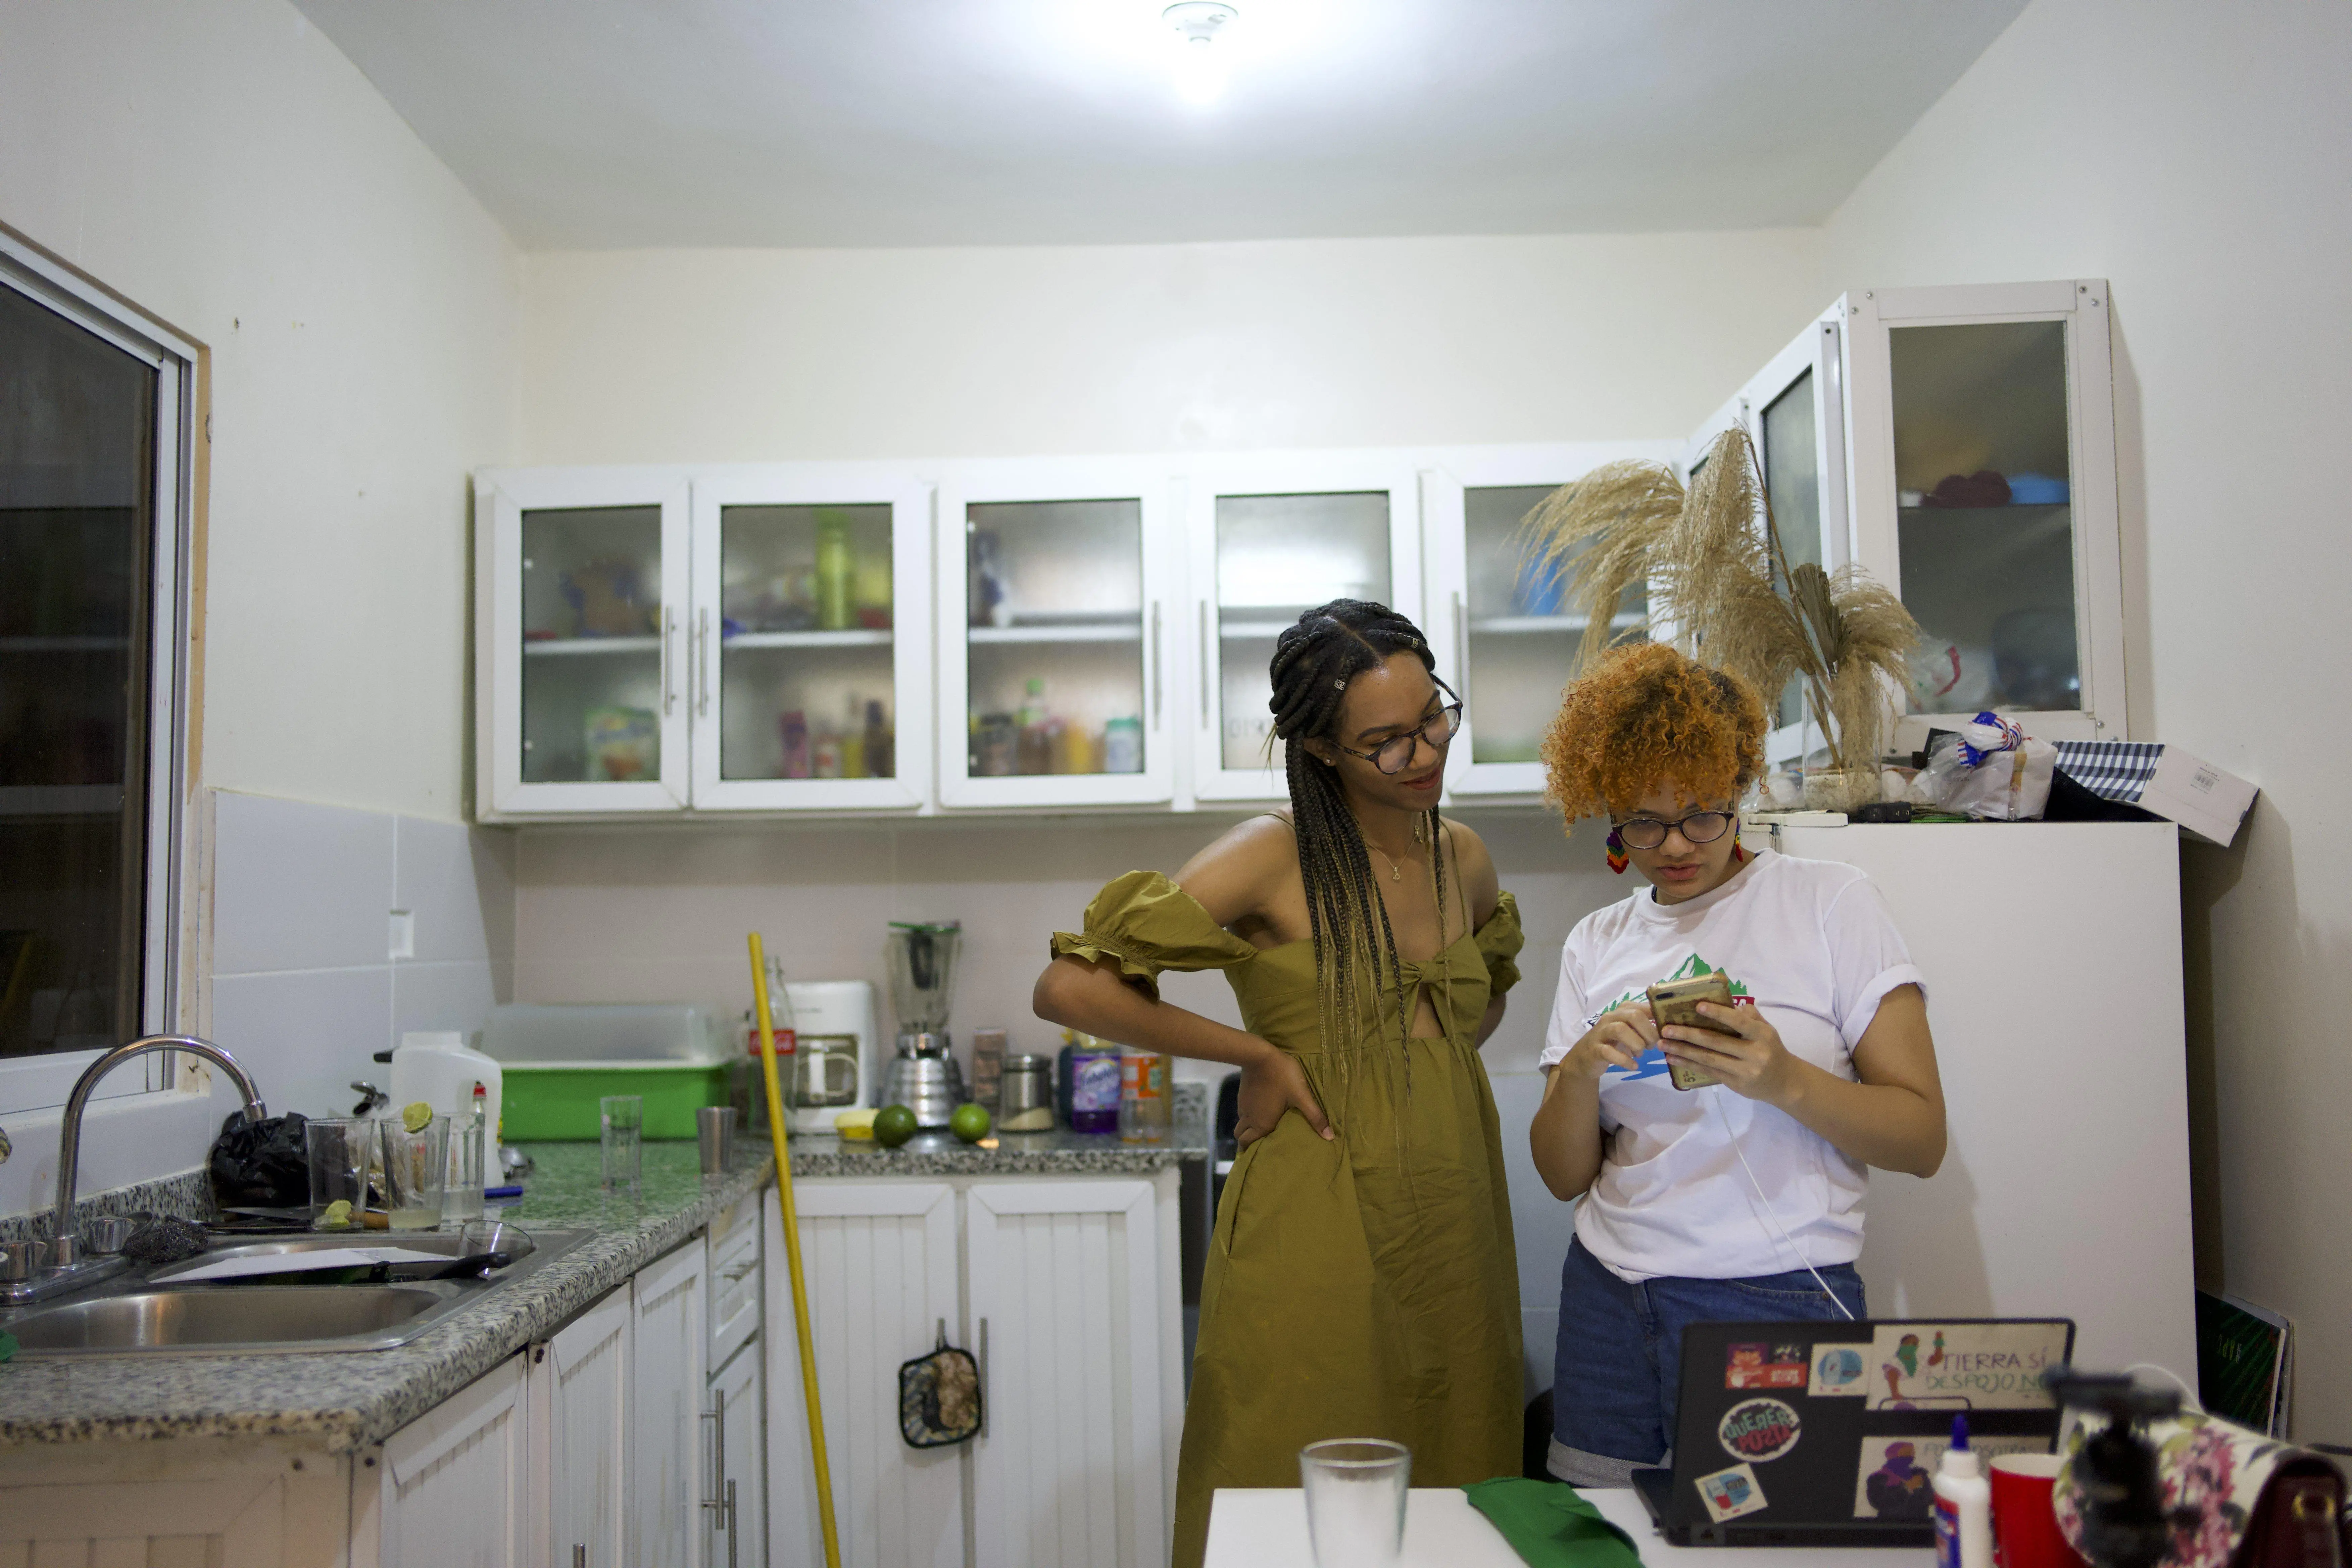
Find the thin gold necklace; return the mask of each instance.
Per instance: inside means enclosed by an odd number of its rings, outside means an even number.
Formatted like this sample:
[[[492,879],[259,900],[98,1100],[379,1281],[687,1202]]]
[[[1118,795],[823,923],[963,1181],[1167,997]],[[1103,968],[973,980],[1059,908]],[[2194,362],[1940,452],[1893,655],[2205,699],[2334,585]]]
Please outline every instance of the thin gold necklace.
[[[1366,845],[1381,855],[1381,858],[1391,866],[1392,882],[1402,883],[1402,869],[1401,863],[1387,854],[1362,828],[1360,819],[1358,825],[1360,837]],[[1426,818],[1416,817],[1414,834],[1415,843],[1425,842]]]

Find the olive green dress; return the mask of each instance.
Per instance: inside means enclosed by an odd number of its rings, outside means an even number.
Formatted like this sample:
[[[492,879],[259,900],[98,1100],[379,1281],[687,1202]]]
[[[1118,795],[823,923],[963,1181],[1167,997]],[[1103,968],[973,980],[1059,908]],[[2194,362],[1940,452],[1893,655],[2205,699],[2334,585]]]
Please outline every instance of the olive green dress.
[[[1513,959],[1522,943],[1515,900],[1507,892],[1484,925],[1405,971],[1407,1005],[1424,985],[1444,1034],[1400,1043],[1395,992],[1384,988],[1377,1034],[1367,1005],[1363,1038],[1325,1046],[1320,1039],[1313,948],[1306,940],[1262,951],[1221,928],[1192,897],[1160,873],[1134,871],[1108,883],[1087,910],[1084,934],[1055,933],[1053,952],[1117,963],[1125,976],[1154,991],[1161,971],[1222,969],[1237,994],[1245,1028],[1297,1057],[1338,1135],[1326,1142],[1295,1112],[1239,1153],[1223,1193],[1203,1282],[1201,1320],[1180,1459],[1174,1549],[1176,1568],[1201,1563],[1214,1489],[1298,1486],[1297,1450],[1323,1437],[1380,1436],[1409,1446],[1414,1486],[1455,1486],[1519,1472],[1522,1437],[1520,1310],[1497,1114],[1475,1035],[1489,1002],[1518,980]]]

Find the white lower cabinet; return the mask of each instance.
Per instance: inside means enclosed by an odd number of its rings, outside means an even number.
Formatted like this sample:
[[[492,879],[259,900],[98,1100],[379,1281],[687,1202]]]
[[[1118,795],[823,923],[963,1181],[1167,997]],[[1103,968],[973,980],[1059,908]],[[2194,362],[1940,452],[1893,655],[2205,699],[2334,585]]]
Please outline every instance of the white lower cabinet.
[[[843,1561],[863,1568],[1088,1568],[1164,1563],[1169,1549],[1181,1389],[1176,1171],[1104,1180],[1048,1177],[927,1181],[813,1179],[797,1184],[802,1242]],[[779,1218],[772,1202],[767,1221],[770,1495],[778,1562],[822,1561],[798,1349],[788,1327],[789,1286]],[[974,1442],[946,1449],[908,1448],[896,1422],[898,1366],[933,1349],[941,1328],[982,1363],[985,1427]]]
[[[711,1568],[763,1568],[768,1561],[762,1346],[757,1339],[744,1345],[709,1381],[707,1419],[711,1433],[710,1483],[702,1500],[704,1560]]]
[[[533,1512],[542,1532],[537,1560],[554,1568],[630,1568],[628,1554],[633,1447],[632,1291],[624,1285],[535,1349],[530,1374],[531,1416],[530,1451],[540,1503]]]
[[[705,1468],[706,1349],[709,1332],[705,1247],[699,1237],[638,1272],[633,1285],[633,1469],[629,1489],[634,1495],[634,1568],[697,1568],[702,1562]]]
[[[377,1471],[381,1568],[522,1568],[531,1552],[530,1468],[527,1461],[530,1413],[528,1365],[533,1352],[526,1350],[392,1436],[383,1447]]]

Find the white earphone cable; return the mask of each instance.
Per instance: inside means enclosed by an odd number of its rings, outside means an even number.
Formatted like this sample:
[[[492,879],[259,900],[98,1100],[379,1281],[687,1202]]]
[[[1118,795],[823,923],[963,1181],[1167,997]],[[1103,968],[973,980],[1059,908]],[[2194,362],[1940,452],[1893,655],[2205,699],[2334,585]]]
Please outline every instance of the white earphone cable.
[[[1812,1276],[1831,1302],[1848,1321],[1855,1321],[1854,1315],[1835,1294],[1780,1220],[1745,1157],[1739,1140],[1732,1131],[1719,1097],[1710,1096],[1710,1102],[1764,1212],[1786,1246]]]

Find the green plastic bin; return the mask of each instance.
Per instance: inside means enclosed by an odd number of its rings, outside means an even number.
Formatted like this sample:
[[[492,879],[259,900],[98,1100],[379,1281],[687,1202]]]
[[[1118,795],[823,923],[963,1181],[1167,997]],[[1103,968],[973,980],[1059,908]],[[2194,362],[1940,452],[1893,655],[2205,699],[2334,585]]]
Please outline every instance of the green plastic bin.
[[[600,1100],[610,1095],[639,1095],[644,1100],[643,1137],[649,1140],[684,1140],[697,1137],[696,1110],[728,1103],[725,1064],[653,1060],[503,1064],[503,1138],[508,1142],[596,1140],[601,1137]]]

